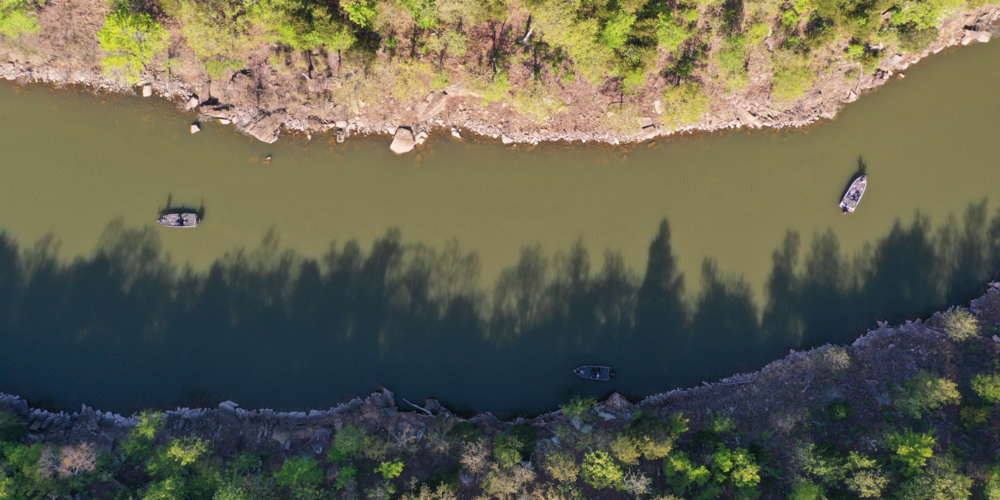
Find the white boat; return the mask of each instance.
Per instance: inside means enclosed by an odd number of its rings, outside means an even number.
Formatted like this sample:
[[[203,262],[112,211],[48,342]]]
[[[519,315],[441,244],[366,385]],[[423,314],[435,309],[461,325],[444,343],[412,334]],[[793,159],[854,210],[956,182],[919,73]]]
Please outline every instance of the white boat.
[[[202,223],[202,219],[194,213],[174,213],[170,214],[166,214],[157,219],[160,224],[167,227],[181,227],[183,228],[196,227],[198,223]]]
[[[866,188],[866,183],[867,175],[862,175],[854,180],[848,189],[840,204],[844,214],[851,213],[856,209]]]

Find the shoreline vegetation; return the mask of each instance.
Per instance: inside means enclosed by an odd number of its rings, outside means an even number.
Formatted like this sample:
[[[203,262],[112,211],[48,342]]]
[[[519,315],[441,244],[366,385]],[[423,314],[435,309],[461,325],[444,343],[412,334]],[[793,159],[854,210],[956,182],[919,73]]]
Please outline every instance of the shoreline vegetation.
[[[799,127],[834,116],[841,107],[924,57],[954,45],[988,41],[1000,15],[1000,8],[977,0],[692,0],[687,2],[654,0],[343,0],[336,2],[301,0],[0,0],[0,78],[64,85],[80,84],[104,91],[166,96],[204,120],[217,119],[265,142],[275,142],[282,128],[307,134],[335,130],[338,143],[352,134],[393,134],[395,153],[410,151],[436,129],[500,138],[504,144],[549,141],[594,141],[616,144],[640,141],[677,132],[742,127]]]
[[[293,412],[247,411],[227,400],[214,409],[187,409],[122,416],[86,407],[72,414],[30,408],[26,400],[0,393],[0,498],[234,499],[269,498],[315,499],[319,498],[433,500],[468,498],[567,500],[615,495],[635,499],[876,498],[960,500],[971,498],[995,499],[1000,495],[1000,469],[996,455],[1000,397],[1000,335],[1000,284],[992,283],[985,295],[972,301],[970,309],[954,308],[892,328],[883,323],[848,346],[826,345],[806,352],[794,352],[756,372],[648,397],[634,404],[615,392],[603,402],[574,398],[555,411],[506,423],[487,413],[461,419],[432,398],[420,405],[401,404],[388,389],[325,411]]]

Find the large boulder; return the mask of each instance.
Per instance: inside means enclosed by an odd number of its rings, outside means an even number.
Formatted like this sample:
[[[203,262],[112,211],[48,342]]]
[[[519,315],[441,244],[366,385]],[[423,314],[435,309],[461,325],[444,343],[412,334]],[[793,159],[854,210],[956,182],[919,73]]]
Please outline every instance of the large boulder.
[[[412,130],[408,127],[397,127],[390,149],[396,154],[404,154],[413,150],[416,144]]]
[[[274,143],[278,138],[280,132],[280,128],[285,118],[285,113],[282,111],[271,113],[270,114],[262,112],[258,116],[257,120],[245,130],[246,133],[266,143]]]

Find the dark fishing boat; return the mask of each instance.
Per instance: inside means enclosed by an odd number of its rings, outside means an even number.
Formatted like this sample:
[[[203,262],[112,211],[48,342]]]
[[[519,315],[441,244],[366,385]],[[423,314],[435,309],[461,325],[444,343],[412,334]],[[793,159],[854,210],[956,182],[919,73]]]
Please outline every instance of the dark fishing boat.
[[[173,213],[171,214],[166,214],[157,219],[160,224],[167,227],[180,227],[185,228],[192,227],[196,227],[198,223],[202,223],[202,219],[194,213]]]
[[[606,381],[610,381],[615,375],[614,370],[607,366],[589,365],[584,365],[573,369],[574,373],[583,378],[591,380]]]
[[[866,188],[866,175],[862,175],[854,180],[848,189],[840,204],[844,214],[851,213],[855,210]]]

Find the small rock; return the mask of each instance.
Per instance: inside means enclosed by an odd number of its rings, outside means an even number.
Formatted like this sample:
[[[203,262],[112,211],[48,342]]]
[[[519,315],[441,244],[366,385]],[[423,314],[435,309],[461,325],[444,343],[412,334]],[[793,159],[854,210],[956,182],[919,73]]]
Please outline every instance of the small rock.
[[[191,96],[188,100],[185,106],[185,109],[189,111],[199,106],[199,101],[197,96]]]
[[[993,342],[996,343],[1000,343],[1000,336],[994,335],[992,337]]]
[[[514,141],[513,139],[505,135],[501,135],[501,141],[504,145],[508,145],[513,143]]]
[[[429,411],[433,412],[437,412],[441,410],[441,404],[435,399],[427,399],[425,402],[424,408]]]
[[[424,131],[420,131],[416,136],[415,140],[416,144],[420,145],[424,143],[430,135],[426,132]]]
[[[190,129],[190,133],[193,134],[198,133],[201,129],[200,125],[197,123],[195,123],[191,125]]]
[[[461,140],[462,138],[462,134],[461,136],[460,129],[456,126],[452,126],[451,129],[451,135],[456,138]]]
[[[655,100],[653,103],[654,108],[655,112],[659,115],[663,114],[663,109],[662,102],[659,100]]]
[[[231,120],[222,118],[224,119],[219,119],[218,122],[223,125],[228,125],[232,123]]]
[[[349,123],[345,120],[338,120],[335,122],[335,126],[340,129],[344,129],[347,128],[348,124]]]
[[[340,128],[337,132],[336,138],[336,142],[339,144],[344,142],[345,141],[347,137],[347,133],[345,128]]]
[[[397,155],[406,153],[412,150],[415,146],[414,137],[412,131],[409,127],[399,127],[396,131],[392,142],[389,148]]]
[[[153,92],[152,85],[150,84],[144,84],[142,88],[142,96],[145,97],[151,97]]]

